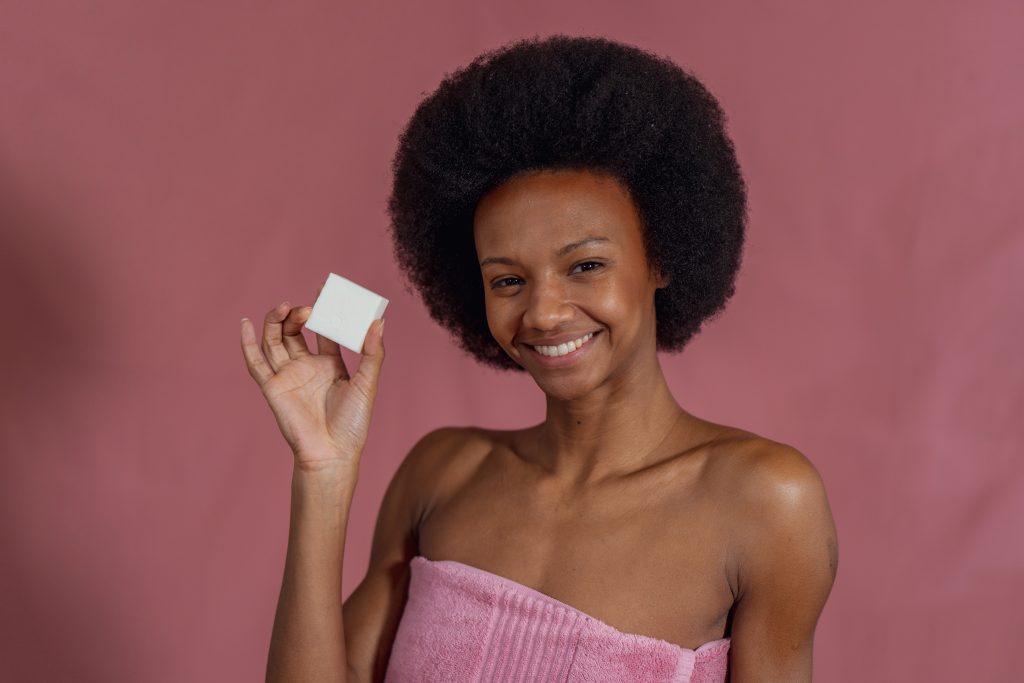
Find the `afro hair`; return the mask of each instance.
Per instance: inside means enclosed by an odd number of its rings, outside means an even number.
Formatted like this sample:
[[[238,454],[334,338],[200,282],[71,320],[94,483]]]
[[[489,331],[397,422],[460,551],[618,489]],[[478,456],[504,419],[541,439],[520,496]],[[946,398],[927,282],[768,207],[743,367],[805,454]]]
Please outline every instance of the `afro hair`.
[[[536,170],[581,169],[613,175],[624,185],[638,208],[649,265],[669,278],[669,286],[656,290],[657,350],[680,351],[708,320],[720,313],[733,293],[742,256],[746,219],[746,188],[731,140],[725,132],[726,118],[717,101],[695,77],[664,57],[603,38],[558,35],[523,39],[482,54],[465,67],[449,75],[418,106],[400,137],[392,166],[393,186],[388,203],[395,257],[406,278],[416,289],[432,317],[449,331],[461,348],[483,363],[498,369],[523,370],[492,337],[486,319],[484,288],[473,237],[474,211],[481,196],[512,177]]]

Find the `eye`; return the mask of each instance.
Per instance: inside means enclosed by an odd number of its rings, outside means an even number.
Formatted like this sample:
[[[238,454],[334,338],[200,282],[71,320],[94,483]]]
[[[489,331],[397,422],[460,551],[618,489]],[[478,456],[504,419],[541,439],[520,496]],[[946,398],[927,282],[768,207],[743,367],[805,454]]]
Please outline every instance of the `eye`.
[[[508,277],[497,280],[491,284],[491,288],[494,289],[507,288],[505,287],[513,286],[518,283],[521,282],[519,278],[512,277]],[[513,284],[508,284],[510,282]]]
[[[603,267],[605,265],[599,262],[593,261],[587,261],[575,265],[573,268],[574,272],[578,268],[583,268],[584,272],[592,271]]]

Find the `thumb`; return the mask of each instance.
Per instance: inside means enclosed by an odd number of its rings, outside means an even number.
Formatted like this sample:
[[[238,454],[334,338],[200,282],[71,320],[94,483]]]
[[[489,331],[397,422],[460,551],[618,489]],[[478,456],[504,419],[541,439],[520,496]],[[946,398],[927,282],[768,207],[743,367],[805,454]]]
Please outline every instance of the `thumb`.
[[[360,363],[357,374],[362,375],[372,386],[376,385],[384,359],[385,351],[383,343],[383,336],[384,318],[373,321],[364,340]]]

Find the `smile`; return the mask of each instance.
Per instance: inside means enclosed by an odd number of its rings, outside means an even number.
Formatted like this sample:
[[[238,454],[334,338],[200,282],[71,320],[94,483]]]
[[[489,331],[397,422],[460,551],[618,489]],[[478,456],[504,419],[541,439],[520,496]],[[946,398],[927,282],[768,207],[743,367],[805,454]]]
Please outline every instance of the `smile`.
[[[554,346],[532,346],[536,351],[542,355],[550,357],[556,357],[565,356],[577,350],[589,342],[593,337],[595,333],[589,333],[579,338]]]

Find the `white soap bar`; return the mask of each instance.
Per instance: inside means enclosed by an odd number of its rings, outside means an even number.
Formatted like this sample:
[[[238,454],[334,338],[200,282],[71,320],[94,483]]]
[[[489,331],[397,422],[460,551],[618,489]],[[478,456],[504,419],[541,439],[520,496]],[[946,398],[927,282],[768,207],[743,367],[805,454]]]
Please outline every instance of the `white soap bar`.
[[[374,320],[381,318],[389,301],[373,292],[337,274],[330,273],[325,284],[320,293],[304,326],[309,329],[357,353],[361,353],[364,341],[370,326]]]

